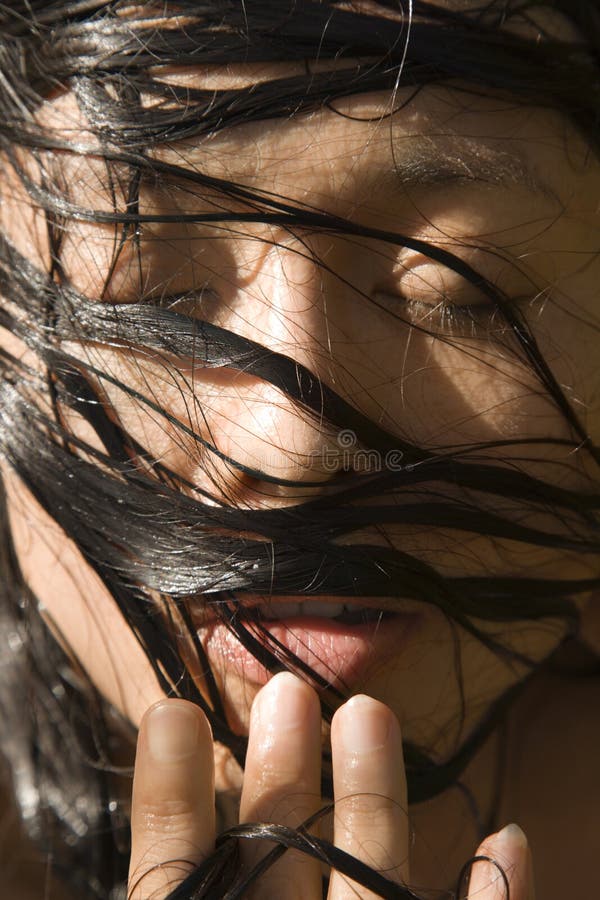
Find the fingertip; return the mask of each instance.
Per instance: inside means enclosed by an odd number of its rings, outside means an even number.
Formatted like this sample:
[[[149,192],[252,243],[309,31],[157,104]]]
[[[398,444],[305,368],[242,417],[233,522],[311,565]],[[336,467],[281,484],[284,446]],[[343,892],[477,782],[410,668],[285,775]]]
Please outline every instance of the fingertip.
[[[525,851],[528,847],[528,840],[523,830],[515,823],[511,823],[498,832],[495,836],[495,845],[503,847],[512,853]]]
[[[515,823],[511,823],[502,829],[486,838],[477,851],[477,855],[488,856],[496,860],[508,870],[512,871],[522,868],[529,851],[528,840],[523,830]]]
[[[308,698],[313,699],[318,702],[318,695],[315,689],[307,682],[292,672],[286,670],[275,673],[261,689],[257,695],[285,694],[291,692],[297,692]]]
[[[215,834],[214,762],[211,728],[203,711],[193,703],[177,699],[164,699],[155,704],[146,711],[140,724],[133,782],[131,821],[130,897],[139,900],[146,897],[164,895],[210,852],[214,845]]]
[[[367,753],[381,749],[392,741],[400,743],[400,725],[394,712],[384,703],[364,694],[358,694],[353,696],[336,711],[332,720],[332,741],[339,744],[346,753]]]
[[[189,701],[177,699],[166,699],[158,702],[149,708],[144,715],[140,728],[140,742],[147,747],[149,754],[155,763],[162,764],[176,763],[194,755],[205,742],[212,742],[212,732],[207,718],[199,707]]]
[[[399,723],[393,711],[385,704],[367,695],[359,694],[352,697],[338,709],[332,721],[331,736],[335,808],[334,821],[334,841],[336,846],[381,872],[391,881],[404,884],[409,878],[409,855],[406,781]],[[333,872],[330,897],[338,898],[362,895],[358,886],[339,872]]]
[[[320,702],[316,691],[308,684],[290,672],[284,671],[276,674],[263,686],[254,699],[251,714],[251,738],[260,730],[265,737],[274,727],[280,733],[286,729],[296,729],[315,724],[320,718]]]
[[[527,837],[522,829],[515,823],[511,823],[485,839],[477,850],[476,857],[479,857],[470,868],[469,888],[468,900],[504,900],[509,897],[513,900],[533,900],[534,894],[531,855]]]
[[[319,696],[311,686],[288,671],[275,674],[256,695],[251,712],[248,747],[240,806],[240,822],[267,821],[294,828],[314,816],[320,805],[321,735],[321,713]],[[260,897],[278,898],[322,896],[321,874],[318,862],[291,848],[282,859],[273,865],[262,875]],[[241,857],[246,870],[251,870],[269,849],[262,842],[244,841],[241,848]]]
[[[178,698],[162,698],[147,708],[141,720],[140,727],[152,717],[153,718],[161,711],[161,715],[166,715],[165,710],[176,712],[175,714],[187,714],[191,717],[195,718],[200,722],[205,724],[208,729],[210,729],[210,725],[207,717],[199,705],[187,700]]]
[[[388,718],[400,727],[399,721],[395,712],[385,703],[369,695],[360,693],[353,695],[339,707],[334,716],[361,714],[368,711],[376,712],[380,716]]]

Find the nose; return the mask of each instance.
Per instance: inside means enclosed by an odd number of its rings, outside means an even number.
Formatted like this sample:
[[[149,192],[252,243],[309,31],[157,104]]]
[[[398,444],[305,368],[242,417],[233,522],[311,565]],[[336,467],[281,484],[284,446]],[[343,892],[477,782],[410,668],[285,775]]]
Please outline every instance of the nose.
[[[341,468],[342,456],[334,431],[311,412],[292,400],[278,387],[268,381],[235,369],[204,369],[195,374],[194,388],[202,410],[202,436],[214,445],[216,452],[202,451],[192,457],[193,472],[188,473],[193,481],[229,500],[252,505],[287,503],[316,491]],[[218,324],[302,365],[329,384],[335,383],[334,362],[328,341],[331,325],[328,303],[328,282],[317,254],[296,240],[269,245],[251,272],[238,279],[235,291],[217,317]]]
[[[276,236],[269,244],[265,244],[258,260],[242,267],[237,279],[237,295],[228,306],[224,323],[231,330],[248,337],[273,351],[289,356],[317,373],[322,373],[328,335],[331,323],[327,315],[333,292],[327,272],[327,257],[332,255],[333,243],[317,236],[303,240],[296,238]]]

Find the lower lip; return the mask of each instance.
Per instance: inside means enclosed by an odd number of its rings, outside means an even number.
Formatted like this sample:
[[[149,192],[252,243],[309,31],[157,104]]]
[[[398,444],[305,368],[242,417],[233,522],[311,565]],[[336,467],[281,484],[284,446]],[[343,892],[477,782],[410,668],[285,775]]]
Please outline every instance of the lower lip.
[[[422,616],[415,614],[399,614],[381,621],[357,625],[347,625],[331,619],[314,617],[293,617],[282,620],[263,620],[262,627],[308,666],[329,685],[340,690],[352,689],[364,682],[369,674],[399,654]],[[244,647],[224,624],[218,622],[205,625],[198,633],[214,672],[234,673],[246,680],[259,685],[266,683],[271,676],[267,669]],[[245,626],[260,639],[260,632],[254,630],[249,622]]]

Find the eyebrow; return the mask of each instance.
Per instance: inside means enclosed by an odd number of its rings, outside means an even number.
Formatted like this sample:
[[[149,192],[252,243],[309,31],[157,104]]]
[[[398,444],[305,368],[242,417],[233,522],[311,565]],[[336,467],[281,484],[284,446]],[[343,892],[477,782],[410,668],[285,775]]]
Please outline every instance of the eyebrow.
[[[511,148],[496,149],[477,140],[458,136],[443,136],[439,141],[434,137],[424,139],[423,135],[407,136],[394,144],[394,162],[386,179],[397,188],[432,188],[458,185],[477,184],[510,187],[522,187],[535,194],[545,196],[558,201],[556,191],[533,170],[528,160]]]

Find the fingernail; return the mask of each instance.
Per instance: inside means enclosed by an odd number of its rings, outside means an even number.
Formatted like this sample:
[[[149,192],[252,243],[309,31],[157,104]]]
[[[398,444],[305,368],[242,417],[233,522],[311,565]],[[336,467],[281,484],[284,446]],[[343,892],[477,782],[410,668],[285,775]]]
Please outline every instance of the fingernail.
[[[257,696],[253,706],[252,715],[258,725],[267,732],[298,729],[305,724],[308,710],[308,699],[306,685],[295,676],[287,672],[282,672],[274,676],[261,690]]]
[[[347,753],[358,754],[371,752],[384,746],[389,738],[392,720],[389,710],[377,701],[364,695],[355,695],[339,711],[337,719],[337,726],[340,730],[340,736],[343,748]]]
[[[200,731],[199,727],[198,716],[194,709],[184,705],[172,704],[167,701],[152,708],[146,716],[145,725],[148,747],[154,760],[159,763],[173,763],[186,758],[197,752],[199,745]]]
[[[504,843],[515,849],[526,849],[528,845],[527,837],[521,828],[516,823],[511,823],[498,832],[495,840],[499,843]]]

